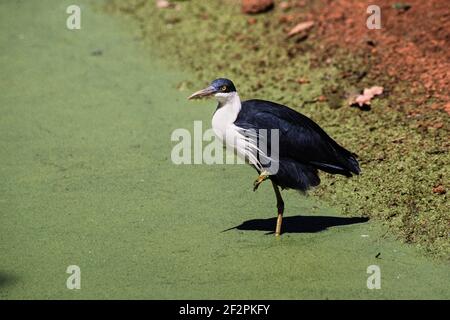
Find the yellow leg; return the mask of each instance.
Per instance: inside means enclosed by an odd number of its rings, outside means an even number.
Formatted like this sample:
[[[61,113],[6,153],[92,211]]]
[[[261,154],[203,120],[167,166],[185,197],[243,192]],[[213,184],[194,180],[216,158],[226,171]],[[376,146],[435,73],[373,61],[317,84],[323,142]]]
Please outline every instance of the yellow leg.
[[[279,191],[278,185],[276,185],[272,180],[272,184],[276,195],[277,203],[278,214],[277,219],[276,227],[275,232],[275,236],[277,236],[277,237],[281,235],[281,231],[282,219],[284,211],[284,202],[281,196],[280,189]]]
[[[275,232],[275,236],[280,236],[281,232],[282,217],[282,213],[278,213],[276,228]]]

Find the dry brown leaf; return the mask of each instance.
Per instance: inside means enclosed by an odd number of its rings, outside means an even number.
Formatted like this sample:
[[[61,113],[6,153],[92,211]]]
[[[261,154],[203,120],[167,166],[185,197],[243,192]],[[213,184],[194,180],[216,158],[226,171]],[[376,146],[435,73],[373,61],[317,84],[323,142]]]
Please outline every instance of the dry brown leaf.
[[[450,102],[449,102],[445,105],[444,109],[450,116]]]
[[[161,9],[163,8],[167,8],[171,7],[171,3],[169,1],[165,0],[157,0],[156,3],[156,7]]]
[[[383,93],[383,87],[379,86],[372,86],[374,87],[364,89],[363,94],[358,95],[351,98],[349,102],[350,105],[358,104],[361,107],[365,105],[369,105],[371,104],[371,100],[374,96],[379,95]]]
[[[288,37],[290,37],[303,31],[304,31],[308,30],[314,26],[314,21],[307,21],[298,24],[288,32]]]
[[[439,129],[443,127],[444,125],[444,123],[442,122],[437,122],[433,124],[430,126],[436,129]]]
[[[372,87],[364,90],[364,94],[375,96],[376,95],[381,95],[383,92],[383,87],[379,86],[374,86]]]
[[[260,13],[265,12],[273,8],[274,6],[274,0],[242,0],[241,5],[241,9],[243,13],[252,14]]]
[[[439,185],[433,188],[433,192],[437,194],[445,194],[446,192],[446,190],[443,185]]]
[[[310,82],[309,79],[305,78],[299,78],[295,81],[299,84],[305,84]]]
[[[280,3],[279,6],[282,10],[286,10],[290,8],[291,6],[289,2],[284,1]]]
[[[247,22],[249,25],[253,25],[257,23],[257,20],[254,18],[249,18],[248,20],[247,18]]]

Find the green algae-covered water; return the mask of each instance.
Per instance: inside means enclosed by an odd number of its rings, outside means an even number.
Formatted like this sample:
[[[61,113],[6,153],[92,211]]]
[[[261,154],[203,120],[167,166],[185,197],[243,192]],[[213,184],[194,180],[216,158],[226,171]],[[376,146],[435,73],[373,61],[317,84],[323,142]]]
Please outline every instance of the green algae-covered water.
[[[334,209],[291,191],[286,193],[286,232],[279,240],[267,233],[274,224],[275,204],[270,184],[263,184],[255,194],[251,191],[256,172],[247,166],[201,165],[174,165],[169,157],[172,149],[171,133],[178,128],[193,129],[193,120],[203,120],[207,124],[216,105],[212,102],[193,103],[186,101],[187,92],[177,89],[182,81],[193,80],[184,70],[173,70],[168,62],[155,59],[139,41],[135,24],[106,14],[81,0],[81,30],[67,30],[66,23],[68,1],[2,1],[0,5],[0,87],[0,287],[0,299],[151,299],[266,298],[275,299],[414,298],[450,298],[448,265],[425,258],[412,248],[386,238],[383,229],[375,223],[339,217]],[[81,289],[70,290],[66,286],[68,265],[78,265],[81,271]],[[367,267],[377,265],[381,272],[381,289],[367,289]],[[221,231],[240,225],[237,229]]]

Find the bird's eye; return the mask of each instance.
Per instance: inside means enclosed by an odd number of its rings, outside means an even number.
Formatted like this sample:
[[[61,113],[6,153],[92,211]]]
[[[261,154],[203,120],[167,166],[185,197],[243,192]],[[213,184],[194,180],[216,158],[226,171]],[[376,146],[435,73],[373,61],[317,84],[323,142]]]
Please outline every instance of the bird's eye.
[[[226,91],[227,89],[227,87],[226,86],[222,86],[221,89],[221,91]]]

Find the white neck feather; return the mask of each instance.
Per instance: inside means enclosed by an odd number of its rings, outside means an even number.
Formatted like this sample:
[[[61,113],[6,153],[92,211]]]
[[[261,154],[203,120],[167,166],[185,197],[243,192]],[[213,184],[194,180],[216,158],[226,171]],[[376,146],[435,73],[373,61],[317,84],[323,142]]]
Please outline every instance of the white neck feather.
[[[241,109],[241,101],[239,96],[237,92],[231,92],[233,93],[221,94],[221,93],[214,95],[219,102],[219,106],[213,116],[212,123],[212,127],[215,133],[219,139],[223,140],[227,130],[231,126],[235,126],[233,124],[237,117]]]

